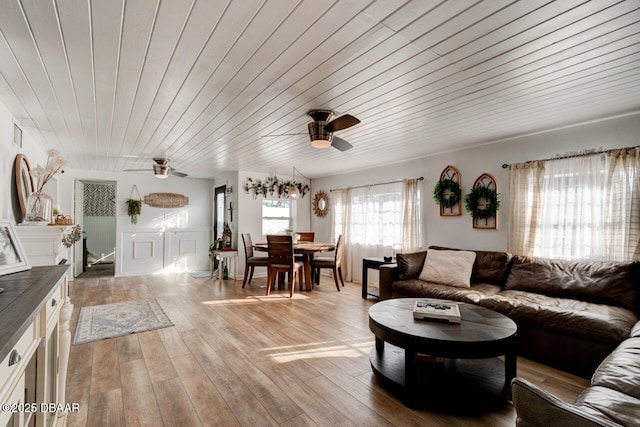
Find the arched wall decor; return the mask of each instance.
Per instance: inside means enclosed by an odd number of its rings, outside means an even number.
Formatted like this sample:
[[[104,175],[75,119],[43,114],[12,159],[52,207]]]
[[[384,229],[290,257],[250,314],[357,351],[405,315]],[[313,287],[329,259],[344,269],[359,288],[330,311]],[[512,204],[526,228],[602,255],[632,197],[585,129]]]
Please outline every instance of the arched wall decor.
[[[458,200],[454,203],[439,203],[440,209],[440,216],[460,216],[462,213],[462,197],[460,193],[461,176],[458,170],[450,165],[444,169],[440,175],[440,178],[434,189],[434,198],[438,198],[442,201],[449,200],[452,196]],[[454,194],[453,190],[457,190],[458,194]]]
[[[466,207],[472,214],[473,228],[480,229],[498,229],[497,216],[497,210],[499,209],[498,190],[497,183],[494,177],[489,174],[484,173],[475,180],[472,190],[465,198]],[[488,210],[492,214],[486,215],[483,211]]]

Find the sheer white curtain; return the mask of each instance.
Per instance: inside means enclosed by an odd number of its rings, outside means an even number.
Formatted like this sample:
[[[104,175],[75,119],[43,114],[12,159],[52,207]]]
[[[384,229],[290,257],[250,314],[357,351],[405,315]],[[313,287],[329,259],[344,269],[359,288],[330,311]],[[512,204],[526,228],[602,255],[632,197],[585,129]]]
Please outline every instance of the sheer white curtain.
[[[402,252],[407,253],[416,251],[421,248],[420,196],[419,179],[408,179],[403,181],[402,200]]]
[[[534,255],[562,259],[600,259],[604,253],[604,242],[602,238],[604,231],[604,215],[606,171],[606,155],[582,155],[570,158],[545,162],[545,171],[541,196],[541,220],[538,225]]]
[[[543,181],[544,166],[542,162],[537,161],[511,165],[509,177],[509,198],[511,202],[509,206],[508,245],[508,251],[515,254],[533,254],[535,243],[536,232],[540,218],[541,192]]]
[[[332,234],[334,237],[334,242],[337,242],[338,236],[343,235],[343,258],[341,267],[342,271],[343,279],[347,281],[351,281],[350,269],[347,261],[350,252],[349,247],[349,236],[347,232],[347,225],[350,221],[350,217],[351,205],[350,201],[351,197],[351,189],[342,189],[338,190],[332,190],[331,195],[333,206],[333,213]]]
[[[379,257],[393,254],[394,248],[402,245],[402,187],[400,183],[394,183],[332,192],[336,192],[334,218],[334,236],[340,235],[340,229],[345,239],[343,263],[343,274],[348,281],[361,282],[362,274],[362,259],[366,257]],[[346,264],[346,274],[344,270]]]
[[[607,152],[607,178],[604,220],[606,225],[604,237],[605,259],[609,260],[624,259],[640,259],[640,146],[628,149],[614,150]]]
[[[640,167],[639,148],[613,150],[603,153],[581,153],[573,157],[510,166],[509,244],[508,250],[517,254],[563,259],[608,260],[627,260],[639,258],[640,219]]]

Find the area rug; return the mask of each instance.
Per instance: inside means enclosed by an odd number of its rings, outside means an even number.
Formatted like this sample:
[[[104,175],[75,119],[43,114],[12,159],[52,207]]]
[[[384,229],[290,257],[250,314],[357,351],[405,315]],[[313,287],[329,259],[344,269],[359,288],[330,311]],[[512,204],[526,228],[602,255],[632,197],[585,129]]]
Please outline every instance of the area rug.
[[[74,339],[74,344],[81,344],[130,334],[173,326],[173,324],[155,299],[149,299],[101,305],[82,307],[80,313]]]
[[[211,275],[209,271],[208,270],[206,271],[189,271],[189,274],[194,278],[210,278]]]

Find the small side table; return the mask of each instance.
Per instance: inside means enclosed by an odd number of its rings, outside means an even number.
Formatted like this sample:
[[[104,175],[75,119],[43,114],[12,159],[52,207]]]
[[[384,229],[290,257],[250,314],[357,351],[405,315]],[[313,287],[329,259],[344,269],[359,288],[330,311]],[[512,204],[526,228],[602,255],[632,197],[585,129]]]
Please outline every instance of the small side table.
[[[368,258],[363,258],[362,265],[362,298],[366,299],[368,295],[370,295],[379,298],[379,289],[368,291],[368,268],[379,270],[381,265],[392,264],[397,263],[393,257],[391,261],[385,261],[383,257],[370,257]]]
[[[228,258],[234,258],[234,274],[233,278],[236,279],[237,277],[237,257],[238,253],[236,249],[227,248],[223,249],[218,249],[214,250],[212,256],[210,260],[210,278],[214,277],[213,273],[214,267],[215,262],[214,261],[217,257],[220,261],[218,264],[217,275],[219,279],[222,279],[222,275],[223,265],[224,260]]]

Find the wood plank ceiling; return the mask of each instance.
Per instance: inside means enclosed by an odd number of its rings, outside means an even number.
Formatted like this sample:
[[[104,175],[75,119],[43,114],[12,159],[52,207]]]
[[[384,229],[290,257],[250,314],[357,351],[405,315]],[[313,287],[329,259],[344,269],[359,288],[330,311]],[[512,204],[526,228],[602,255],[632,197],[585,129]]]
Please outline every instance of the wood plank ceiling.
[[[290,174],[293,166],[310,178],[448,151],[533,132],[640,111],[640,1],[439,0],[161,0],[0,0],[0,98],[24,128],[34,128],[43,147],[60,149],[74,168],[114,171],[150,167],[152,156],[169,155],[175,168],[196,177],[212,177],[219,170],[243,170]],[[321,108],[357,116],[363,123],[336,134],[354,145],[350,151],[312,149],[306,134],[307,110]],[[262,135],[301,133],[268,138]]]

